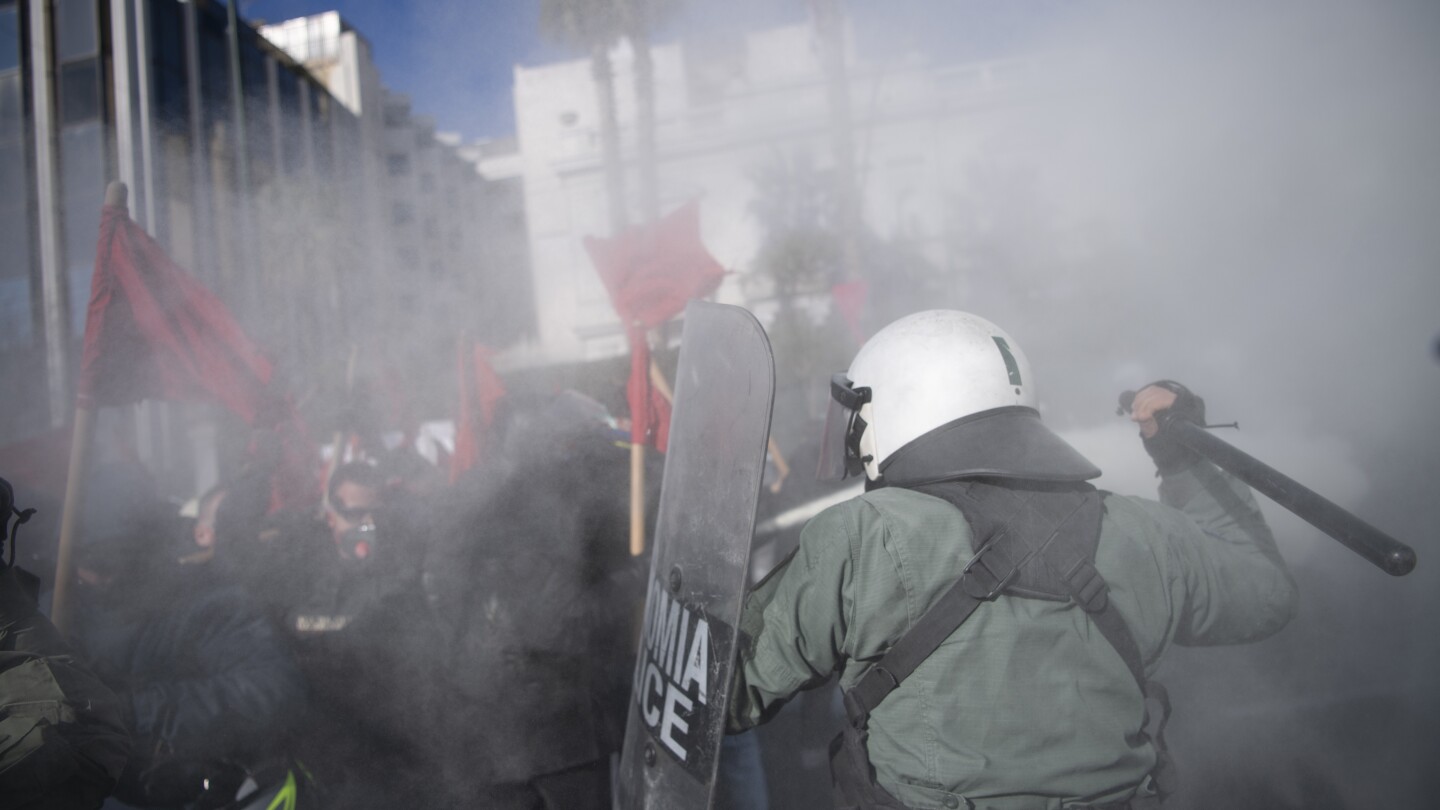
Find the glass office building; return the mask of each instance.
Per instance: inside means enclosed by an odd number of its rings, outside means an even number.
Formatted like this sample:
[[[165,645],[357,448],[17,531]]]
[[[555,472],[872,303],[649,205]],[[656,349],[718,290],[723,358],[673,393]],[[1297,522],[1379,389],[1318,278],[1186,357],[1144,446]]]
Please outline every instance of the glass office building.
[[[379,327],[421,322],[485,335],[485,324],[450,324],[486,300],[481,236],[486,183],[422,118],[393,120],[396,105],[343,103],[302,63],[241,19],[232,31],[229,8],[213,0],[0,0],[0,373],[9,388],[0,444],[66,424],[70,413],[104,189],[111,179],[130,185],[130,213],[184,266],[221,297],[284,372],[309,378],[342,375],[347,355],[370,353]],[[429,344],[409,351],[428,354],[454,340],[436,328]],[[424,338],[424,328],[410,328],[406,339]],[[387,98],[376,77],[371,95]],[[427,292],[414,294],[421,276]]]

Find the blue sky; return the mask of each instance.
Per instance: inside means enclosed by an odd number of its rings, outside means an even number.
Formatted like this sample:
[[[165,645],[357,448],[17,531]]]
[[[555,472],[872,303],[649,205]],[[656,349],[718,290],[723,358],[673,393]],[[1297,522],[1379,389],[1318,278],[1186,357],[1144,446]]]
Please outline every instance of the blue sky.
[[[428,0],[419,3],[400,0],[239,0],[241,13],[246,19],[276,21],[337,9],[370,43],[381,76],[388,88],[411,95],[416,113],[434,118],[439,129],[457,131],[468,138],[502,136],[513,133],[514,121],[511,93],[514,64],[539,64],[578,56],[538,36],[539,0]],[[987,58],[1020,48],[1032,37],[1097,4],[1089,0],[891,0],[849,0],[845,3],[862,44],[884,43],[954,59]],[[749,30],[802,21],[807,17],[808,0],[680,0],[680,12],[656,34],[661,43],[695,32]]]
[[[416,113],[433,117],[441,130],[459,131],[467,137],[501,136],[514,131],[511,91],[513,64],[543,62],[567,56],[561,49],[542,43],[537,34],[538,0],[491,0],[416,3],[374,0],[241,0],[240,8],[246,19],[276,21],[337,9],[369,42],[383,82],[391,89],[411,95]]]
[[[240,0],[240,12],[249,20],[277,21],[336,9],[369,41],[383,82],[393,90],[411,95],[416,113],[435,118],[438,129],[458,131],[468,138],[509,135],[514,131],[511,91],[514,64],[534,65],[576,56],[538,35],[539,0],[430,0],[424,3],[383,0]],[[694,27],[765,25],[805,18],[803,0],[690,0],[683,19],[671,23],[659,36],[665,40]]]

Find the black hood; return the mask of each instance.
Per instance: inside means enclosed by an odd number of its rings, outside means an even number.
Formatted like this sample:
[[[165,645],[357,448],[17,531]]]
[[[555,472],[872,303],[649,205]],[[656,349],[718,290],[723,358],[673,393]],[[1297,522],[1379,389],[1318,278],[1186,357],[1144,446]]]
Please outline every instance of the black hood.
[[[901,447],[880,465],[883,483],[892,486],[912,486],[964,477],[986,477],[1015,478],[1042,481],[1081,481],[1098,477],[1102,471],[1044,425],[1036,410],[1022,406],[1008,406],[966,416],[933,429]]]

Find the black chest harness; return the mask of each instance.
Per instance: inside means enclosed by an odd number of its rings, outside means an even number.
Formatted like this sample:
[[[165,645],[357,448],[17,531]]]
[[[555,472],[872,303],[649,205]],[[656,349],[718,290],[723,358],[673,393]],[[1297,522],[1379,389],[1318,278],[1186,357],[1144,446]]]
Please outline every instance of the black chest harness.
[[[1147,702],[1146,728],[1152,725],[1148,708],[1151,700],[1159,705],[1152,738],[1159,758],[1152,779],[1162,795],[1173,789],[1173,774],[1164,744],[1163,728],[1171,707],[1163,686],[1146,678],[1139,647],[1120,615],[1109,605],[1107,584],[1094,566],[1103,510],[1102,494],[1086,483],[993,482],[971,479],[912,486],[917,491],[943,499],[962,511],[972,529],[974,553],[959,579],[843,697],[849,722],[830,747],[837,806],[842,810],[875,808],[905,810],[905,806],[877,783],[865,746],[869,713],[985,602],[1003,595],[1071,603],[1084,611],[1126,664]],[[1113,807],[1139,809],[1145,805],[1134,801]]]

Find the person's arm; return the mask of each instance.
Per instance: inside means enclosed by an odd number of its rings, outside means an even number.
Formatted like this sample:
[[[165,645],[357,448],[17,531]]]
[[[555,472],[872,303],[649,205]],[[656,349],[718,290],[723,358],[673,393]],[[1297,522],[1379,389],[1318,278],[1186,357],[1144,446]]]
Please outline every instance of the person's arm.
[[[130,696],[135,713],[138,737],[162,742],[178,753],[198,758],[223,755],[229,746],[258,744],[287,727],[305,701],[305,682],[277,627],[247,599],[215,599],[202,609],[194,624],[206,628],[203,637],[194,641],[195,658],[202,670],[138,685]]]
[[[805,527],[795,554],[767,577],[748,595],[740,623],[740,646],[730,698],[728,731],[740,731],[767,721],[797,692],[820,684],[830,676],[841,662],[845,634],[852,607],[848,598],[855,525],[845,517],[850,511],[837,506],[820,514]]]
[[[1167,548],[1180,559],[1185,588],[1175,642],[1195,646],[1257,641],[1276,632],[1294,617],[1298,601],[1295,583],[1278,550],[1272,534],[1249,487],[1196,455],[1164,447],[1155,418],[1158,413],[1172,407],[1193,411],[1190,418],[1203,423],[1203,401],[1197,407],[1185,400],[1193,394],[1152,385],[1138,392],[1131,413],[1161,474],[1160,493],[1162,502],[1185,515],[1166,524]]]

